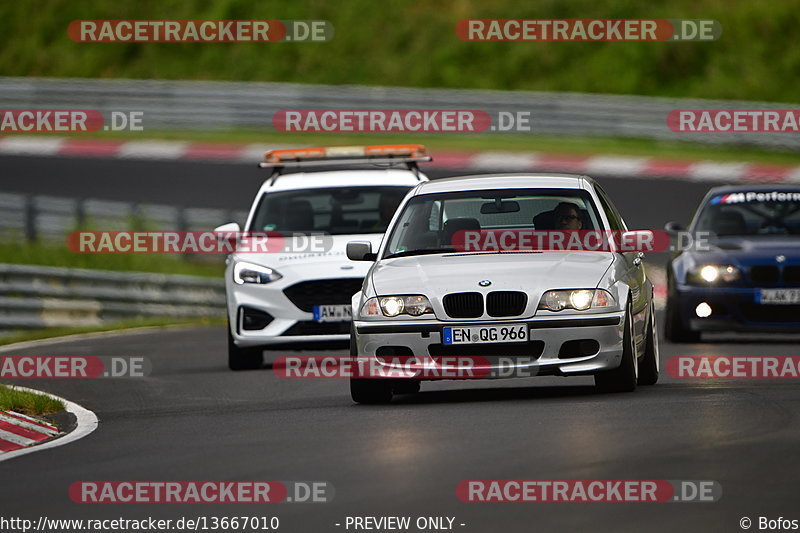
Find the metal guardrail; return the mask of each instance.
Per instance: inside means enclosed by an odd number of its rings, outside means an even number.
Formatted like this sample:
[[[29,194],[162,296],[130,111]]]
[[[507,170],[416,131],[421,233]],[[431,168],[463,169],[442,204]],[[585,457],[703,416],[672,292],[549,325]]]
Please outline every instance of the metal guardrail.
[[[9,193],[0,193],[0,241],[16,240],[65,241],[68,232],[81,228],[93,228],[111,231],[136,229],[159,230],[208,230],[229,222],[237,222],[242,226],[247,216],[247,211],[198,208],[190,208],[150,204],[140,204],[107,200],[62,198],[42,195],[29,195]]]
[[[549,92],[431,89],[383,87],[311,85],[282,83],[244,82],[159,81],[118,79],[72,79],[0,77],[0,104],[7,109],[96,109],[106,114],[112,111],[144,111],[144,129],[201,129],[206,130],[239,128],[272,129],[272,115],[279,110],[298,109],[481,109],[493,114],[499,111],[529,111],[532,115],[532,134],[607,136],[693,141],[710,143],[800,148],[800,136],[788,133],[675,133],[667,128],[666,117],[674,109],[800,109],[796,104]]]
[[[194,317],[224,317],[226,304],[224,280],[193,276],[121,272],[24,265],[0,264],[0,329],[33,329],[51,327],[69,327],[94,326],[125,319],[155,317],[185,318]]]

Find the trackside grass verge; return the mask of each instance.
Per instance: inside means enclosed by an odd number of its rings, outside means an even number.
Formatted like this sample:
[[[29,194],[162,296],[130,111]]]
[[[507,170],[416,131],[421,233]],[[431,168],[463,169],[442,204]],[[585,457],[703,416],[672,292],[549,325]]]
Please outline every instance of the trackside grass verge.
[[[14,332],[0,337],[0,345],[6,345],[20,342],[72,335],[149,327],[188,326],[212,326],[223,325],[227,320],[223,317],[214,317],[212,318],[172,319],[166,318],[139,319],[115,322],[93,327],[59,328],[50,328],[38,330]]]
[[[173,254],[80,254],[70,251],[66,246],[43,243],[0,243],[0,256],[5,263],[119,271],[132,271],[169,274],[178,274],[222,278],[224,271],[224,257],[189,258]]]
[[[59,400],[54,399],[44,395],[18,390],[11,386],[0,385],[0,411],[13,411],[31,416],[51,414],[65,410],[65,405]]]

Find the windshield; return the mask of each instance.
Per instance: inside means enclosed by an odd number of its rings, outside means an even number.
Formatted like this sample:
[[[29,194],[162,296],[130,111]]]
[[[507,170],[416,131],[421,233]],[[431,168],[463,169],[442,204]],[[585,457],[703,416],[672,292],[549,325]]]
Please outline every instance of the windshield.
[[[800,190],[794,191],[745,191],[719,195],[711,198],[700,215],[695,228],[697,232],[712,232],[719,237],[730,236],[793,235],[800,235]]]
[[[393,229],[383,258],[436,253],[446,253],[456,251],[452,238],[460,231],[516,229],[557,230],[603,230],[600,218],[588,192],[575,189],[505,189],[501,190],[474,191],[423,195],[412,198],[406,205]]]
[[[299,233],[360,234],[385,232],[395,210],[411,187],[389,186],[368,187],[360,186],[305,189],[269,193],[262,196],[249,231],[273,231]]]

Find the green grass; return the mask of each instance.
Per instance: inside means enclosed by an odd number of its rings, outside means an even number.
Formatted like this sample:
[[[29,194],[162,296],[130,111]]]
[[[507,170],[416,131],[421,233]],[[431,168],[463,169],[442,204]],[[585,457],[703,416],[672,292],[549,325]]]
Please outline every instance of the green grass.
[[[226,318],[194,318],[190,319],[146,318],[122,321],[105,324],[100,326],[69,328],[49,328],[40,330],[22,331],[0,337],[0,345],[5,345],[28,341],[71,335],[121,330],[145,327],[161,327],[181,325],[194,326],[209,326],[222,325],[226,323]]]
[[[61,245],[38,243],[0,243],[0,256],[5,263],[51,266],[121,271],[135,271],[170,274],[180,274],[222,278],[224,271],[224,258],[220,255],[219,257],[187,258],[170,254],[78,254]]]
[[[3,2],[0,6],[0,33],[5,39],[0,51],[0,73],[15,76],[116,77],[155,79],[254,80],[311,83],[561,91],[800,102],[797,82],[800,71],[800,48],[796,44],[797,1],[755,2],[751,0],[570,0],[541,0],[535,3],[522,0],[400,0],[378,3],[368,0],[296,0],[291,2],[276,0],[134,0],[111,2],[103,0],[52,0],[45,2]],[[74,19],[326,19],[336,28],[333,40],[327,43],[78,43],[67,38],[67,26]],[[724,29],[720,39],[713,42],[463,42],[455,35],[456,22],[465,18],[691,18],[716,19]]]
[[[25,391],[17,390],[12,386],[8,386],[0,385],[0,411],[13,411],[28,415],[41,415],[54,413],[65,410],[63,402],[46,396]]]

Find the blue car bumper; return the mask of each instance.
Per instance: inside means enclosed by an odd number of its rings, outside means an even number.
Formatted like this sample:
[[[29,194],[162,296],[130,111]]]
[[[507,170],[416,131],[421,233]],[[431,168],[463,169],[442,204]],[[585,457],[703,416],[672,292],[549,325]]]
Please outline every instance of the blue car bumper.
[[[685,285],[678,285],[671,305],[677,305],[679,316],[684,326],[695,331],[738,331],[761,332],[800,332],[800,305],[776,305],[760,303],[760,288],[738,287],[701,287]],[[705,301],[711,308],[711,315],[702,319],[696,313],[697,306]]]

